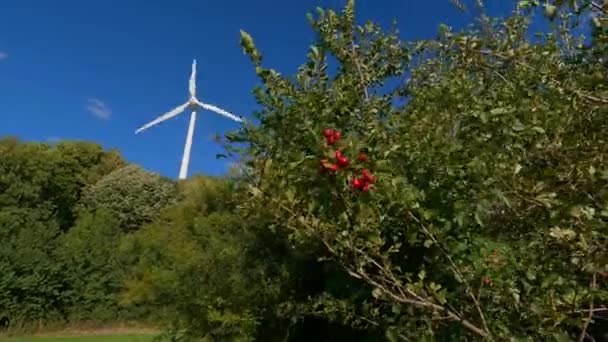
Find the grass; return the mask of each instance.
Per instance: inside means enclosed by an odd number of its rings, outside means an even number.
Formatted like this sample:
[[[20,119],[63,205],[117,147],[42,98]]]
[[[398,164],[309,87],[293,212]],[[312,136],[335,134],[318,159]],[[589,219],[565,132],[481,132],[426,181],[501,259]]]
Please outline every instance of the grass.
[[[161,331],[151,328],[121,326],[105,327],[90,327],[86,330],[82,325],[79,329],[75,327],[62,329],[33,332],[14,332],[10,334],[0,335],[0,342],[151,342]]]
[[[13,342],[151,342],[155,336],[150,334],[128,334],[124,335],[120,334],[121,335],[93,335],[85,336],[87,335],[79,336],[40,336],[18,337],[0,337],[0,341]]]

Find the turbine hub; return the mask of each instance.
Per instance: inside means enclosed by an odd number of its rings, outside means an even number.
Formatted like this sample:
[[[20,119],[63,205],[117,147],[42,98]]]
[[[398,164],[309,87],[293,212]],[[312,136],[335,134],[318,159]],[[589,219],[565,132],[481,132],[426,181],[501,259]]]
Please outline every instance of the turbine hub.
[[[197,99],[195,97],[191,97],[188,103],[191,108],[194,108],[198,106],[197,103]]]

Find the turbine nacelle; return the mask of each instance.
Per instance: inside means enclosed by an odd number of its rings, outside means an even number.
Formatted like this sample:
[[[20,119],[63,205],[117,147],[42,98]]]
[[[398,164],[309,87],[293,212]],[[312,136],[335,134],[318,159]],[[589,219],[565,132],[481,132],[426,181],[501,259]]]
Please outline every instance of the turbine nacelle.
[[[187,102],[190,109],[194,111],[200,108],[198,99],[194,98],[196,97],[191,97],[188,102]]]

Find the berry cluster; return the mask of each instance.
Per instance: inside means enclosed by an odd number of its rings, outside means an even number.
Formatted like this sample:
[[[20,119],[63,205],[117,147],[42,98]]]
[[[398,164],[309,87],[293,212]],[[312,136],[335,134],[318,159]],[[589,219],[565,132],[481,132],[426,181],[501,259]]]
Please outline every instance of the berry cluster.
[[[342,169],[346,169],[350,164],[348,157],[347,158],[339,148],[334,151],[334,162],[331,162],[326,159],[321,160],[322,171],[336,172]],[[350,183],[352,188],[365,192],[369,191],[372,184],[376,182],[376,178],[372,175],[369,170],[365,168],[361,170],[361,176],[356,178],[351,179]],[[324,134],[327,145],[332,146],[336,144],[341,138],[341,132],[328,128],[324,130]],[[357,161],[364,163],[368,161],[367,155],[360,153],[357,157]]]
[[[351,182],[351,187],[366,192],[370,189],[372,184],[376,182],[376,178],[372,175],[370,174],[369,170],[365,169],[361,169],[361,176],[357,178],[352,179]]]
[[[329,128],[324,130],[324,135],[326,139],[327,144],[329,145],[333,145],[340,140],[341,136],[341,133],[338,131],[331,129],[330,130]]]

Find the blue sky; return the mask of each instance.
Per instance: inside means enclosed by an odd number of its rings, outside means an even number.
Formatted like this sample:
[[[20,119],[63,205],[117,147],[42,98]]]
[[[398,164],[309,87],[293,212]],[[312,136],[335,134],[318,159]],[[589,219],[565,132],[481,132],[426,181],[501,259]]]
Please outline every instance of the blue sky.
[[[287,74],[295,72],[304,59],[313,34],[306,20],[306,14],[317,6],[340,7],[345,0],[284,1],[264,0],[203,1],[199,0],[163,1],[125,0],[85,1],[68,0],[5,0],[0,7],[0,135],[12,135],[24,140],[51,141],[59,139],[93,140],[106,148],[118,148],[128,160],[151,170],[173,178],[177,177],[190,115],[182,115],[137,135],[135,129],[188,99],[187,85],[192,59],[196,57],[198,66],[197,85],[199,99],[219,106],[236,114],[251,118],[251,111],[257,107],[250,92],[257,81],[248,59],[238,46],[240,29],[248,30],[264,55],[265,64]],[[459,12],[446,0],[358,0],[357,5],[357,20],[373,19],[387,27],[393,19],[397,19],[403,40],[433,37],[440,22],[458,28],[470,22],[470,17]],[[198,118],[189,173],[222,174],[228,170],[227,161],[214,158],[222,149],[211,137],[238,128],[238,124],[204,110]],[[486,4],[490,13],[508,13],[514,3],[508,0],[493,0]]]

